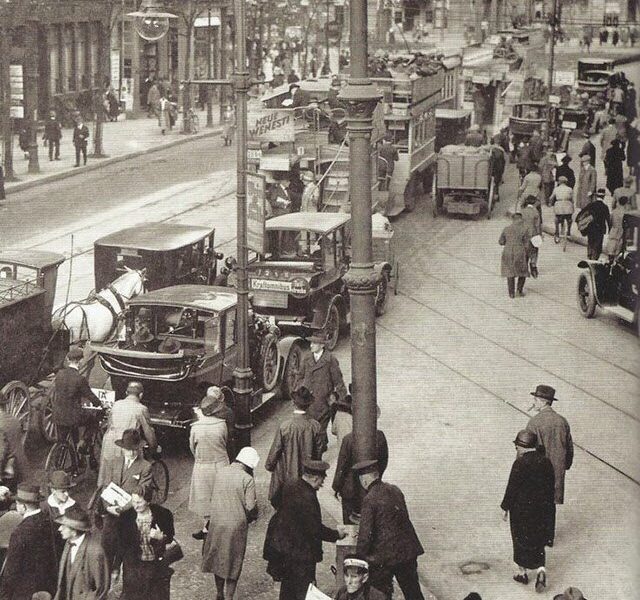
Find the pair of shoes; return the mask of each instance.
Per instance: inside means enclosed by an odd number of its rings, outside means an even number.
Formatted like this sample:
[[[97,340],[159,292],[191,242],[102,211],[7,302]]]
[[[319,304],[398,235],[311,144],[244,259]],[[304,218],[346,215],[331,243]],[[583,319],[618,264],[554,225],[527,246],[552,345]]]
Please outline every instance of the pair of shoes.
[[[544,570],[538,572],[536,578],[535,586],[535,590],[538,594],[544,591],[546,587],[546,573]]]
[[[517,574],[513,576],[513,580],[522,584],[527,585],[529,582],[528,576],[525,572],[525,574]]]
[[[192,538],[196,540],[202,541],[206,538],[207,532],[201,530],[197,532],[192,534]]]

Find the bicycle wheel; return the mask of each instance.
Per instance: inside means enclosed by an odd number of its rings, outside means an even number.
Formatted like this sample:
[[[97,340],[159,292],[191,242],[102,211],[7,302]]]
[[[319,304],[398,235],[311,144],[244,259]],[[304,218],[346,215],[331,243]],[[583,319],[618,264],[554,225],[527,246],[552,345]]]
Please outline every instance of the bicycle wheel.
[[[153,497],[152,502],[156,504],[163,504],[167,499],[169,491],[169,470],[165,463],[161,460],[156,460],[152,463],[151,470]]]
[[[104,433],[103,429],[100,426],[93,435],[89,451],[89,466],[92,470],[97,472],[99,469],[101,452]]]
[[[65,441],[55,442],[49,452],[45,464],[45,471],[48,473],[58,470],[62,470],[69,475],[73,475],[77,473],[77,459],[76,452],[69,442]]]

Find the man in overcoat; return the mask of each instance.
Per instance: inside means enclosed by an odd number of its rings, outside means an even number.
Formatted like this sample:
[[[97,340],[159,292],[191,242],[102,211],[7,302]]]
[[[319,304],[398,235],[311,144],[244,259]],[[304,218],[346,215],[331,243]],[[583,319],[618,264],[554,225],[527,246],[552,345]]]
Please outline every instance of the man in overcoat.
[[[357,473],[352,468],[356,463],[353,437],[353,433],[351,432],[345,435],[340,446],[332,488],[339,495],[342,505],[343,523],[350,524],[352,515],[360,515],[364,490],[360,484]],[[382,476],[387,467],[389,457],[388,444],[384,433],[380,429],[376,429],[376,454],[380,475]]]
[[[307,388],[302,387],[295,391],[293,398],[294,407],[293,416],[281,423],[276,433],[265,464],[265,468],[272,473],[269,491],[269,500],[274,507],[278,508],[282,487],[287,481],[299,479],[303,472],[303,462],[305,458],[320,459],[327,447],[327,439],[326,430],[322,432],[321,425],[306,412],[313,400],[311,393]]]
[[[420,588],[417,570],[417,557],[425,553],[410,519],[404,496],[399,487],[383,482],[380,478],[378,461],[368,460],[355,464],[353,469],[358,475],[362,486],[367,491],[362,504],[357,546],[357,554],[369,561],[371,585],[384,593],[391,599],[393,591],[392,581],[395,576],[405,598],[412,600],[425,600]]]
[[[551,405],[556,400],[554,387],[542,384],[537,386],[535,391],[530,393],[533,397],[533,409],[538,413],[529,420],[526,429],[531,432],[536,434],[539,447],[543,449],[546,456],[552,463],[554,474],[554,503],[552,507],[549,537],[546,541],[548,546],[553,546],[555,529],[556,509],[555,504],[564,504],[564,489],[565,473],[572,466],[574,454],[572,438],[569,425],[566,419],[554,411]]]
[[[347,393],[339,363],[332,353],[325,348],[325,338],[317,334],[310,337],[310,351],[303,359],[297,382],[308,389],[312,394],[314,399],[307,412],[314,419],[318,421],[325,433],[331,416],[330,406],[333,402],[332,395],[335,394],[340,401],[346,399]]]
[[[42,499],[39,490],[39,486],[20,484],[15,499],[17,512],[22,516],[22,520],[11,535],[0,582],[0,600],[31,600],[33,593],[43,591],[54,595],[56,588],[57,562],[48,516],[40,510],[39,504]]]
[[[58,574],[58,585],[54,600],[106,600],[110,583],[108,562],[98,536],[91,531],[91,524],[88,514],[77,505],[72,507],[56,520],[60,527],[60,533],[66,542],[60,563]]]
[[[62,127],[58,119],[57,119],[55,111],[50,111],[49,119],[46,120],[43,138],[44,141],[48,142],[49,147],[48,151],[49,161],[60,160],[60,141],[62,137]]]
[[[596,150],[595,145],[591,142],[590,137],[590,133],[586,130],[582,133],[585,140],[579,154],[580,157],[585,156],[589,156],[591,166],[595,168],[596,162]]]
[[[597,193],[594,201],[585,208],[577,215],[576,220],[579,221],[584,214],[588,213],[592,216],[592,220],[589,224],[586,230],[587,242],[587,257],[591,260],[598,260],[602,252],[604,235],[611,227],[611,219],[610,212],[604,200],[606,191],[600,188]]]
[[[545,546],[551,527],[554,490],[554,475],[552,465],[548,458],[536,450],[537,436],[529,431],[523,430],[518,433],[514,442],[517,452],[517,457],[512,466],[507,487],[501,505],[503,512],[503,521],[509,518],[513,545],[513,559],[518,567],[518,572],[512,577],[516,581],[526,585],[529,581],[527,569],[536,569],[536,592],[544,591],[546,584],[545,557]]]
[[[322,561],[322,541],[334,542],[346,536],[346,530],[341,526],[334,530],[323,524],[317,493],[323,484],[329,464],[323,461],[305,459],[302,478],[287,482],[283,487],[281,504],[268,526],[264,548],[264,557],[269,563],[267,571],[277,580],[281,581],[279,600],[304,600],[309,584],[315,582],[316,564]]]
[[[83,164],[87,165],[87,148],[89,135],[89,129],[80,119],[76,124],[73,131],[73,142],[75,149],[75,153],[76,161],[74,166],[79,168],[81,155],[83,159]]]
[[[578,177],[576,199],[576,207],[580,209],[584,208],[594,200],[597,186],[597,176],[595,168],[590,165],[590,158],[587,154],[580,157],[581,162],[581,166]]]

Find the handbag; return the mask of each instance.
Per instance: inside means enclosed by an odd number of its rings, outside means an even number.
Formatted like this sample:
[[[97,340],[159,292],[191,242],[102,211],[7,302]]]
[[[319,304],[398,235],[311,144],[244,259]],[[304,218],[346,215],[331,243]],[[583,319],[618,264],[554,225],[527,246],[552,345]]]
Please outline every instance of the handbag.
[[[168,566],[184,558],[184,554],[181,546],[175,538],[166,546],[164,554],[162,558],[162,562]]]
[[[587,231],[593,222],[594,218],[593,214],[589,211],[583,211],[577,216],[575,221],[579,231],[583,235],[587,233]]]

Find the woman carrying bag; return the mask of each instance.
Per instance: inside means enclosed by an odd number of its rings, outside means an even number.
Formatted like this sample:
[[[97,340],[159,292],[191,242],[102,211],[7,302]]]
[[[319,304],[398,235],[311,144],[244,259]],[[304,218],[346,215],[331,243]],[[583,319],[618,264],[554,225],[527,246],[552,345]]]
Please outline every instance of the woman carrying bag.
[[[121,514],[118,523],[118,537],[123,564],[123,596],[128,600],[170,600],[170,581],[174,571],[169,568],[169,564],[180,558],[180,552],[175,552],[172,548],[179,547],[174,538],[175,533],[173,515],[167,508],[151,503],[153,493],[151,489],[139,487],[132,494],[132,508]]]

